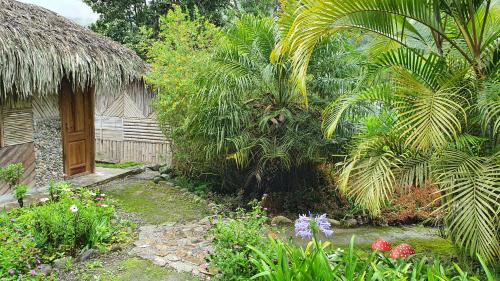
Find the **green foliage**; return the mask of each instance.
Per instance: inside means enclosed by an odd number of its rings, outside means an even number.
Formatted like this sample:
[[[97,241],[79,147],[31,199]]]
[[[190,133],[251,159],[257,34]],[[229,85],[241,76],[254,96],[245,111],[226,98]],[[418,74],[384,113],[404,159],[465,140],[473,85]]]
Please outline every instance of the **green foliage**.
[[[226,20],[224,15],[229,3],[229,0],[214,0],[210,1],[190,0],[175,1],[165,0],[155,0],[151,1],[135,0],[114,0],[110,1],[90,0],[84,0],[96,13],[100,15],[99,19],[90,26],[92,30],[109,37],[135,50],[141,57],[146,58],[147,51],[152,43],[161,37],[161,17],[167,13],[179,7],[190,16],[197,17],[198,12],[204,15],[214,23],[221,24]]]
[[[110,222],[114,212],[114,208],[105,201],[96,201],[97,197],[93,196],[90,192],[81,190],[76,193],[69,191],[61,193],[61,198],[56,202],[51,202],[34,208],[28,213],[19,217],[18,221],[30,225],[35,241],[39,247],[43,248],[45,252],[51,253],[58,252],[68,252],[74,254],[78,250],[84,248],[91,248],[105,242],[110,241],[114,230]],[[70,210],[76,206],[77,210],[75,213]]]
[[[178,128],[182,126],[194,106],[192,102],[199,89],[196,82],[197,76],[206,70],[209,54],[217,43],[219,35],[219,30],[196,12],[192,19],[180,7],[176,6],[160,19],[160,28],[159,39],[152,45],[147,54],[152,70],[145,79],[159,93],[154,105],[157,110],[159,121],[164,127],[165,132],[171,135],[176,141]],[[169,127],[173,127],[173,132],[169,132]]]
[[[28,190],[28,186],[24,184],[20,184],[20,180],[24,173],[24,167],[22,163],[16,163],[14,164],[10,164],[4,167],[0,167],[0,179],[6,182],[13,193],[14,196],[18,201],[21,208],[24,204],[23,200]]]
[[[27,192],[28,188],[28,186],[24,184],[19,184],[15,186],[15,198],[18,199],[23,199],[25,196]]]
[[[71,182],[49,180],[48,184],[48,188],[50,199],[51,201],[55,201],[59,200],[59,198],[62,192],[67,192],[71,190],[72,186]]]
[[[37,258],[39,258],[41,253],[38,247],[37,249],[32,233],[24,233],[15,219],[11,218],[8,213],[4,210],[0,212],[0,239],[1,243],[0,252],[0,279],[5,280],[9,280],[15,278],[19,275],[30,271],[36,264]],[[9,270],[14,273],[12,275]]]
[[[20,207],[23,207],[24,205],[24,199],[28,190],[28,186],[24,184],[18,184],[15,186],[14,193],[14,197],[18,200]]]
[[[106,163],[100,162],[96,163],[96,167],[110,168],[123,169],[135,167],[143,165],[142,164],[142,163],[134,161],[124,161],[126,162],[114,163]]]
[[[341,96],[330,105],[325,115],[326,136],[333,136],[352,111],[360,111],[368,106],[372,120],[382,119],[385,112],[391,112],[390,125],[382,122],[357,127],[345,160],[338,165],[339,185],[359,206],[367,209],[373,216],[379,216],[381,207],[391,200],[395,188],[411,185],[422,186],[426,180],[437,184],[441,193],[442,209],[446,214],[445,222],[452,240],[472,258],[479,252],[487,261],[495,261],[500,253],[500,244],[498,216],[500,189],[498,158],[498,94],[498,60],[493,49],[498,49],[498,4],[494,1],[470,1],[454,2],[435,0],[429,2],[413,0],[353,1],[326,1],[314,0],[305,2],[292,0],[285,2],[279,22],[284,36],[275,49],[274,58],[290,57],[292,61],[292,75],[302,93],[306,94],[307,71],[317,44],[332,34],[341,31],[359,29],[370,31],[372,43],[368,47],[371,64],[367,69],[369,76],[362,86]]]
[[[279,240],[270,239],[272,252],[277,254],[277,258],[270,257],[254,247],[249,246],[258,256],[251,261],[259,268],[259,273],[254,275],[252,279],[275,281],[302,280],[388,280],[467,280],[475,281],[484,280],[492,281],[495,279],[480,257],[483,270],[478,277],[464,271],[456,264],[449,265],[443,262],[425,257],[414,256],[407,259],[390,259],[376,251],[362,257],[354,247],[354,236],[346,251],[339,249],[332,251],[328,243],[319,243],[314,238],[304,250],[293,245],[285,243]]]
[[[217,191],[232,192],[240,191],[245,196],[260,197],[264,192],[299,189],[313,181],[321,173],[304,173],[325,162],[328,148],[333,148],[332,142],[323,139],[320,127],[322,100],[328,96],[327,86],[319,87],[323,92],[310,108],[303,107],[288,78],[286,65],[271,62],[269,57],[279,37],[272,19],[245,15],[220,36],[218,31],[213,29],[201,20],[190,20],[178,10],[168,14],[162,21],[165,27],[164,39],[153,46],[149,53],[152,59],[153,70],[148,79],[159,91],[157,106],[161,122],[165,127],[172,126],[174,143],[174,161],[180,175],[201,177],[219,187]],[[353,63],[328,80],[331,85],[347,85],[351,87],[359,74],[354,71]],[[343,37],[325,43],[323,48],[333,50],[344,49],[343,54],[352,51]],[[328,64],[319,58],[327,58],[322,54],[318,54],[318,66],[317,77],[327,76]],[[351,74],[355,76],[351,81],[339,81]],[[337,68],[341,63],[331,66]]]
[[[218,272],[216,276],[217,280],[247,280],[256,273],[257,268],[253,266],[250,260],[253,252],[246,246],[251,245],[258,248],[267,253],[266,249],[268,241],[264,238],[265,233],[263,228],[267,218],[265,213],[257,202],[251,203],[252,209],[250,212],[246,212],[242,209],[238,209],[236,212],[232,213],[226,218],[220,217],[214,228],[210,231],[214,238],[213,244],[214,250],[213,254],[209,257],[210,263]]]
[[[0,247],[0,278],[11,279],[11,272],[15,272],[15,276],[20,275],[28,276],[34,280],[48,278],[36,273],[38,264],[51,262],[55,259],[67,254],[77,255],[82,249],[97,247],[104,247],[110,243],[124,241],[122,228],[122,224],[111,225],[111,220],[114,216],[114,209],[108,200],[103,198],[103,194],[99,194],[83,189],[78,189],[74,191],[62,188],[59,197],[40,205],[32,205],[28,208],[14,209],[8,212],[4,211],[0,213],[0,240],[2,240],[2,247]],[[57,186],[65,186],[65,183],[53,183]],[[33,269],[34,275],[28,274]]]
[[[252,263],[258,268],[260,272],[252,277],[252,280],[263,276],[265,280],[329,280],[334,280],[334,273],[324,249],[329,246],[329,242],[321,243],[314,239],[308,245],[305,250],[285,243],[281,241],[270,238],[270,247],[273,253],[276,253],[277,258],[273,259],[251,245],[249,247],[259,257],[252,259]],[[347,281],[349,277],[350,272],[346,272]]]
[[[4,181],[8,184],[10,188],[14,188],[19,182],[24,172],[24,167],[22,163],[16,163],[14,164],[10,164],[4,167],[0,167],[0,179]]]

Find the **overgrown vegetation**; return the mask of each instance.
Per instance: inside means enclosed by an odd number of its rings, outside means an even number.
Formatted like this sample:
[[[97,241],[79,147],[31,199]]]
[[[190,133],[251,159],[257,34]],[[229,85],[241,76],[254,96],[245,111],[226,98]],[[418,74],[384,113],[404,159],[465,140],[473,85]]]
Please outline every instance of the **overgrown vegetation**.
[[[98,162],[96,163],[96,167],[111,168],[123,169],[135,167],[143,165],[142,164],[142,163],[134,161],[124,161],[126,162],[112,163]]]
[[[70,189],[62,189],[57,192],[58,196],[53,197],[38,205],[32,205],[28,208],[16,209],[0,212],[0,239],[2,243],[0,250],[0,280],[10,280],[28,278],[28,280],[46,280],[52,276],[44,276],[40,266],[44,263],[49,263],[65,255],[78,256],[82,250],[93,248],[104,249],[113,242],[124,242],[129,234],[123,230],[125,225],[118,223],[112,224],[110,220],[114,218],[114,208],[102,194],[83,189],[78,189],[74,191]],[[55,186],[70,186],[66,184],[53,184]]]
[[[201,182],[201,188],[232,195],[244,200],[265,198],[263,204],[274,212],[297,213],[312,209],[341,217],[368,214],[372,222],[413,223],[425,221],[442,227],[444,236],[451,238],[462,256],[477,261],[478,254],[489,264],[498,260],[500,253],[500,143],[499,8],[498,1],[398,0],[307,0],[289,0],[281,2],[277,21],[269,16],[277,5],[274,1],[265,1],[253,6],[251,1],[234,1],[235,8],[204,10],[200,3],[190,6],[183,2],[166,8],[167,14],[154,21],[155,27],[132,19],[133,33],[147,36],[133,45],[152,64],[152,70],[146,79],[158,94],[155,105],[163,130],[173,139],[175,175]],[[402,269],[424,275],[436,272],[443,278],[450,272],[466,280],[458,268],[447,265],[444,274],[422,259],[416,263],[393,263],[375,255],[369,264],[364,264],[368,277],[383,269],[399,276],[409,276]],[[304,257],[308,253],[276,242],[274,246]],[[221,272],[236,270],[240,264],[220,264]],[[346,270],[362,270],[344,263]],[[153,1],[144,5],[164,3]]]
[[[297,192],[330,186],[323,167],[329,158],[328,154],[338,148],[333,141],[323,139],[321,128],[321,112],[330,96],[325,85],[316,85],[318,92],[316,99],[308,108],[303,107],[301,99],[290,83],[286,65],[270,62],[270,55],[280,36],[272,19],[245,15],[226,31],[220,30],[206,22],[202,17],[192,20],[178,8],[162,18],[160,40],[154,44],[149,53],[153,69],[147,80],[159,91],[156,106],[162,123],[174,140],[174,160],[177,173],[184,176],[197,177],[212,183],[216,191],[237,194],[246,198],[259,198],[269,192]],[[357,51],[341,36],[325,43],[322,52],[318,51],[316,76],[335,87],[353,87],[359,73],[353,60],[350,64],[343,64],[343,58]],[[326,50],[339,53],[338,60],[328,58]],[[332,75],[328,68],[335,68],[338,72]],[[206,71],[207,67],[215,71]],[[290,208],[297,206],[290,204]]]
[[[370,31],[372,35],[370,74],[359,89],[343,92],[341,97],[333,101],[326,112],[324,121],[326,136],[331,137],[342,127],[341,120],[351,117],[353,110],[369,106],[372,110],[358,126],[355,137],[350,141],[346,157],[338,166],[339,188],[373,216],[379,216],[383,206],[391,200],[396,189],[412,185],[423,187],[428,180],[438,187],[447,233],[464,253],[472,257],[479,253],[488,261],[497,260],[500,253],[499,234],[500,159],[499,154],[500,98],[498,73],[499,9],[497,1],[447,1],[443,0],[423,1],[303,1],[287,1],[280,18],[280,25],[286,34],[275,50],[275,60],[291,57],[293,64],[293,76],[302,92],[306,94],[307,69],[316,45],[326,36],[347,29],[360,29]],[[387,80],[378,78],[385,72]]]
[[[252,251],[247,246],[249,245],[260,248],[267,253],[266,249],[268,241],[264,238],[266,235],[264,227],[267,217],[264,211],[256,201],[250,203],[252,210],[247,213],[243,209],[239,209],[227,217],[220,217],[212,230],[212,234],[215,238],[213,242],[214,253],[209,257],[211,268],[217,272],[216,276],[217,280],[245,280],[257,273],[257,268],[251,263]]]
[[[317,216],[315,220],[304,216],[295,223],[296,235],[311,239],[306,248],[302,248],[283,240],[264,236],[269,229],[266,225],[265,213],[255,204],[252,211],[247,213],[238,210],[229,220],[220,220],[213,231],[215,247],[211,259],[211,263],[217,271],[216,280],[246,280],[250,279],[279,281],[280,280],[455,280],[495,280],[496,277],[481,258],[478,267],[467,266],[468,272],[449,260],[443,260],[438,257],[431,255],[426,256],[418,252],[413,255],[405,255],[394,258],[393,253],[388,254],[378,251],[372,251],[360,250],[354,246],[355,237],[352,238],[349,247],[334,249],[329,242],[322,242],[318,240],[318,231],[328,232],[331,228],[326,225],[326,217]],[[403,241],[408,244],[413,241]]]

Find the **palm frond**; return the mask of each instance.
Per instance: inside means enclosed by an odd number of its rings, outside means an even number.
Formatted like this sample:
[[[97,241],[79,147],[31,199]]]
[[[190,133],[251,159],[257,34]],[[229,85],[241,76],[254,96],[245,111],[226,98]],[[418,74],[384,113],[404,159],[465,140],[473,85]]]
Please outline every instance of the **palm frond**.
[[[441,200],[443,204],[441,208],[447,211],[446,219],[451,238],[465,251],[472,257],[477,253],[491,262],[500,256],[499,224],[500,206],[500,164],[498,160],[498,154],[490,157],[479,157],[461,151],[453,150],[444,152],[435,166],[435,181],[439,186],[442,193]]]
[[[467,117],[464,108],[464,104],[467,105],[467,100],[460,94],[463,88],[451,88],[434,91],[414,78],[411,74],[403,70],[398,74],[398,95],[400,99],[395,105],[399,112],[399,122],[398,126],[402,136],[404,136],[406,145],[414,149],[422,150],[426,150],[430,148],[441,148],[445,146],[459,135],[462,129],[462,122]]]
[[[373,216],[379,216],[381,209],[392,196],[396,181],[395,171],[401,163],[400,159],[395,153],[391,151],[386,140],[382,138],[364,138],[359,141],[348,159],[341,164],[341,170],[339,174],[339,187],[342,192],[346,193],[349,197],[353,198],[356,205],[366,209]]]
[[[482,129],[487,135],[491,135],[492,139],[500,138],[500,83],[496,81],[492,81],[494,82],[487,83],[479,94],[478,99],[477,106],[478,110],[482,116]]]
[[[324,113],[323,126],[325,129],[325,135],[330,138],[335,132],[346,111],[362,102],[384,102],[390,104],[394,98],[390,91],[391,87],[385,83],[380,85],[377,85],[362,91],[348,93],[341,96],[327,107]]]

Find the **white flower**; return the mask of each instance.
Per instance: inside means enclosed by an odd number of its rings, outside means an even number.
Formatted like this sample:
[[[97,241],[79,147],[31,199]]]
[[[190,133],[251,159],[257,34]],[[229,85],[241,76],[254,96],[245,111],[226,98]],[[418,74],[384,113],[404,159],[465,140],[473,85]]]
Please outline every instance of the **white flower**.
[[[101,207],[108,207],[108,205],[106,204],[102,204]]]
[[[42,203],[46,203],[45,202],[49,201],[49,198],[41,198],[38,200]]]
[[[78,207],[76,205],[72,205],[70,208],[70,210],[72,213],[76,213],[78,211]]]
[[[101,197],[105,197],[107,195],[103,193],[100,194]]]

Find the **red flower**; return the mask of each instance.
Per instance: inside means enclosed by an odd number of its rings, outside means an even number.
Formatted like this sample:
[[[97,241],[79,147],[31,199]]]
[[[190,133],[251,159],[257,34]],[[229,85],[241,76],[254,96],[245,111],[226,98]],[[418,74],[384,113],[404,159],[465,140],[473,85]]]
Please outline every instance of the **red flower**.
[[[382,239],[378,239],[374,241],[371,246],[372,250],[377,250],[381,252],[386,252],[391,251],[391,244],[388,242]]]
[[[391,251],[390,256],[392,259],[405,258],[413,254],[415,254],[415,251],[411,245],[407,244],[400,244]]]

